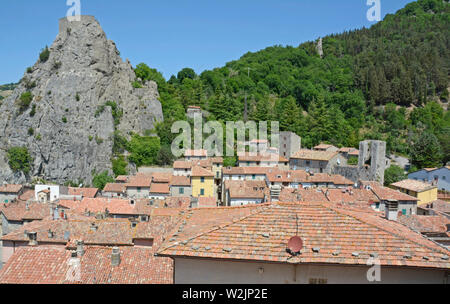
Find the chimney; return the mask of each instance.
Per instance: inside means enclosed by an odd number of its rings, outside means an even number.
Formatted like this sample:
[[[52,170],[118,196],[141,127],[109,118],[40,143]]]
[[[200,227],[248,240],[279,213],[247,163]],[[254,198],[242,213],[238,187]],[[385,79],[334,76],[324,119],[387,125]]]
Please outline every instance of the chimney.
[[[35,232],[29,232],[28,234],[29,244],[27,245],[32,246],[36,246],[38,245],[37,238],[37,233]]]
[[[114,266],[119,266],[121,261],[120,256],[120,249],[117,247],[113,247],[112,251],[111,260],[111,265]]]
[[[84,254],[85,253],[84,248],[84,242],[82,240],[78,240],[80,241],[77,241],[77,251],[76,249],[77,255],[78,257],[82,257]]]
[[[392,200],[388,200],[385,204],[385,215],[387,220],[393,221],[397,221],[398,215],[398,201]]]
[[[91,231],[92,231],[96,232],[98,228],[98,227],[94,222],[92,223],[91,224]]]
[[[54,237],[54,232],[50,231],[52,230],[50,228],[48,231],[48,238],[50,239]]]

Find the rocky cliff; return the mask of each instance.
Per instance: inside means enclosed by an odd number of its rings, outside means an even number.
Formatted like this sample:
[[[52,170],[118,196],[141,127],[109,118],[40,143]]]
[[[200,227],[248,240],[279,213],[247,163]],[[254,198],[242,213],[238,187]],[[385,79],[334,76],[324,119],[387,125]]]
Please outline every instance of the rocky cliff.
[[[98,172],[111,169],[113,134],[116,130],[126,137],[131,132],[141,133],[153,129],[155,122],[163,120],[163,116],[156,83],[149,82],[139,89],[133,88],[132,83],[136,77],[129,61],[123,62],[114,42],[108,40],[99,23],[91,16],[82,16],[81,21],[70,22],[65,18],[60,20],[59,33],[54,42],[49,48],[49,56],[42,56],[34,66],[28,69],[12,95],[2,101],[0,107],[0,182],[19,183],[30,181],[36,177],[59,183],[82,180],[91,183],[93,169]],[[12,171],[8,164],[7,151],[13,147],[26,147],[33,159],[30,174]],[[124,114],[115,123],[111,106],[104,106],[108,102],[115,102]],[[24,93],[31,94],[31,102],[27,102]]]

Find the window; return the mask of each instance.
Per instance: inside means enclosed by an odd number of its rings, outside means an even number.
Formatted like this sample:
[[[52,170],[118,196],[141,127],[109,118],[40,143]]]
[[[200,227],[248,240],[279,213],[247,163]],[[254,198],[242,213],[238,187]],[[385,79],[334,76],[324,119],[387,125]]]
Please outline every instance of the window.
[[[406,209],[402,209],[402,215],[406,215],[407,213]]]
[[[141,192],[141,188],[139,186],[137,189],[138,194],[139,193]]]
[[[378,201],[376,204],[376,209],[379,209],[380,208],[380,204]]]
[[[446,180],[446,176],[442,176],[442,179],[445,180]]]
[[[200,195],[203,196],[205,195],[205,191],[202,187],[202,189],[200,189]]]
[[[179,190],[179,194],[184,194],[184,189],[182,186]]]
[[[311,163],[308,159],[306,162],[307,167],[308,165],[309,167]]]
[[[205,178],[203,177],[201,177],[201,183],[204,183],[205,182]]]
[[[253,174],[252,177],[253,181],[254,180],[256,179],[256,175]]]

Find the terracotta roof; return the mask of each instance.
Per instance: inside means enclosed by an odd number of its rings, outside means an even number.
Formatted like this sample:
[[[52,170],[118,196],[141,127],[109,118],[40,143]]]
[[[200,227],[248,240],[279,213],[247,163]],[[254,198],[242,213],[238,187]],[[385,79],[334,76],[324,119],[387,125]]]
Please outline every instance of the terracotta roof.
[[[154,183],[169,183],[170,180],[172,176],[172,173],[164,172],[156,172],[151,175],[153,184]]]
[[[214,174],[212,172],[205,169],[201,167],[197,166],[196,166],[192,168],[192,176],[195,177],[214,177]]]
[[[328,144],[320,144],[316,146],[315,145],[314,149],[328,149],[333,147],[337,148],[335,146]]]
[[[262,154],[240,153],[238,157],[238,161],[241,162],[288,162],[289,160],[282,156],[278,154],[272,153]]]
[[[321,190],[315,189],[302,189],[284,188],[281,192],[279,197],[279,201],[282,202],[291,202],[295,201],[312,202],[326,202],[327,200],[326,196],[324,194]]]
[[[416,192],[421,192],[437,188],[436,186],[432,186],[431,184],[419,181],[408,179],[401,181],[392,184],[390,185],[398,188],[405,189]]]
[[[341,203],[364,202],[368,205],[375,203],[380,202],[379,198],[370,190],[364,189],[323,189],[323,191],[326,195],[327,199],[332,202]]]
[[[376,196],[381,200],[387,200],[406,201],[418,201],[418,199],[414,197],[393,189],[381,186],[371,186],[371,189]]]
[[[3,193],[19,193],[23,188],[23,186],[22,185],[14,184],[7,184],[5,185],[0,185],[0,192]]]
[[[90,198],[94,198],[97,194],[99,190],[98,188],[77,188],[69,187],[68,190],[68,195],[79,196],[87,197]]]
[[[110,183],[106,184],[104,189],[103,192],[123,193],[126,191],[126,184],[122,183]]]
[[[324,151],[320,151],[308,150],[304,149],[295,153],[291,158],[296,159],[314,160],[323,161],[329,161],[338,154],[338,152]]]
[[[332,183],[336,185],[347,185],[349,186],[354,185],[354,182],[340,175],[333,175],[325,173],[315,173],[307,178],[306,182],[319,183]]]
[[[217,207],[217,199],[213,197],[199,197],[198,200],[198,208],[206,208]]]
[[[197,106],[188,106],[188,109],[201,109],[201,107]]]
[[[191,169],[192,165],[192,162],[188,161],[175,161],[173,165],[173,168],[176,169]]]
[[[439,212],[450,213],[450,202],[441,200],[436,200],[426,205],[426,208],[429,208]]]
[[[129,177],[130,176],[120,175],[122,176],[117,176],[115,180],[116,180],[116,182],[126,183],[128,181]]]
[[[30,190],[26,190],[17,198],[22,201],[34,200],[35,198],[35,193],[34,189],[28,189]]]
[[[167,183],[152,183],[150,189],[150,193],[164,194],[168,194],[170,193],[169,184]]]
[[[412,229],[421,233],[426,232],[439,232],[443,233],[447,232],[447,227],[446,225],[450,224],[450,220],[444,216],[439,216],[417,215],[410,215],[406,216],[398,216],[398,222]]]
[[[189,186],[191,185],[190,178],[185,176],[173,176],[171,177],[170,186]]]
[[[236,220],[231,219],[219,221],[208,230],[197,229],[196,236],[179,234],[171,238],[157,253],[162,256],[223,259],[287,263],[296,263],[346,265],[365,265],[371,254],[376,254],[382,266],[401,266],[449,269],[448,251],[402,225],[372,214],[333,207],[330,203],[283,203],[268,205],[251,206],[253,212]],[[300,256],[294,257],[286,251],[288,240],[298,232],[304,242],[304,247]],[[204,215],[192,214],[190,218],[186,217],[186,227],[191,227],[191,223],[204,220]],[[411,254],[411,258],[405,257]]]
[[[192,156],[197,157],[206,157],[208,151],[203,149],[199,149],[201,150],[186,150],[184,155],[188,157]]]
[[[2,237],[2,240],[17,241],[28,241],[25,231],[37,233],[37,239],[38,243],[55,244],[65,244],[71,240],[83,240],[86,245],[111,245],[132,246],[135,239],[153,239],[155,243],[160,244],[163,238],[174,226],[177,222],[177,217],[167,216],[163,217],[157,216],[151,216],[148,222],[138,222],[134,228],[128,219],[115,219],[97,220],[93,218],[87,218],[79,220],[72,219],[66,220],[52,220],[48,219],[41,221],[36,221],[22,226],[13,232]],[[48,235],[50,230],[53,234],[52,236]]]
[[[269,172],[278,172],[281,170],[277,168],[265,167],[224,167],[223,170],[223,174],[228,175],[254,175],[252,174],[259,175],[264,175],[268,173]]]
[[[342,147],[344,148],[340,148],[338,151],[338,152],[343,153],[348,153],[357,151],[359,153],[358,149],[353,148],[349,147]]]
[[[104,213],[107,209],[110,214],[120,214],[135,215],[134,207],[128,199],[109,198],[105,198],[83,198],[81,202],[72,200],[60,200],[57,204],[61,206],[72,210],[80,214],[84,214],[86,211],[90,211],[92,213]]]
[[[359,152],[360,154],[359,150],[356,149],[356,150],[349,152],[348,154],[352,156],[358,156],[359,158]]]
[[[270,196],[270,191],[267,186],[265,181],[258,181],[236,180],[227,180],[223,182],[225,191],[229,190],[229,194],[230,198],[250,198],[262,199]]]
[[[70,266],[70,251],[64,248],[50,247],[25,247],[19,248],[0,272],[0,283],[7,284],[123,284],[173,284],[173,261],[169,258],[155,257],[153,248],[125,247],[120,247],[120,266],[111,266],[112,247],[86,246],[85,253],[80,260],[81,277],[79,282],[68,281],[66,275]]]
[[[222,157],[212,157],[208,159],[212,162],[210,163],[216,163],[223,164],[224,161]]]
[[[127,189],[129,187],[142,187],[149,188],[151,183],[151,178],[150,176],[146,176],[141,175],[137,176],[131,177],[129,181],[126,185]]]
[[[36,202],[28,202],[19,201],[14,203],[4,204],[0,209],[0,210],[9,221],[39,220],[41,220],[50,215],[51,209],[49,205]]]

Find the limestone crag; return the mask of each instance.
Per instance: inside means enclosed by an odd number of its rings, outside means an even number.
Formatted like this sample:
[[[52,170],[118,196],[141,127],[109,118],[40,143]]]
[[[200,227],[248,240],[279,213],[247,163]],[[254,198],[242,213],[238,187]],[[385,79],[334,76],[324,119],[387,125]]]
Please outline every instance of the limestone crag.
[[[60,20],[59,33],[54,42],[49,48],[50,54],[47,60],[39,61],[27,71],[12,95],[2,101],[0,108],[0,182],[23,183],[37,177],[53,182],[80,181],[91,182],[93,171],[111,170],[111,163],[113,140],[113,134],[117,129],[123,136],[128,136],[132,132],[142,134],[147,130],[153,129],[155,122],[164,120],[156,83],[148,81],[143,88],[135,89],[132,84],[136,77],[129,61],[122,60],[114,42],[108,40],[99,23],[91,16],[82,16],[80,21],[69,22],[66,18]],[[33,159],[31,172],[26,176],[20,172],[12,172],[8,165],[7,154],[8,148],[26,146]],[[109,101],[113,101],[124,111],[118,125],[114,124],[111,107],[103,105]],[[31,105],[20,108],[20,96],[26,92],[31,92],[33,97]]]

